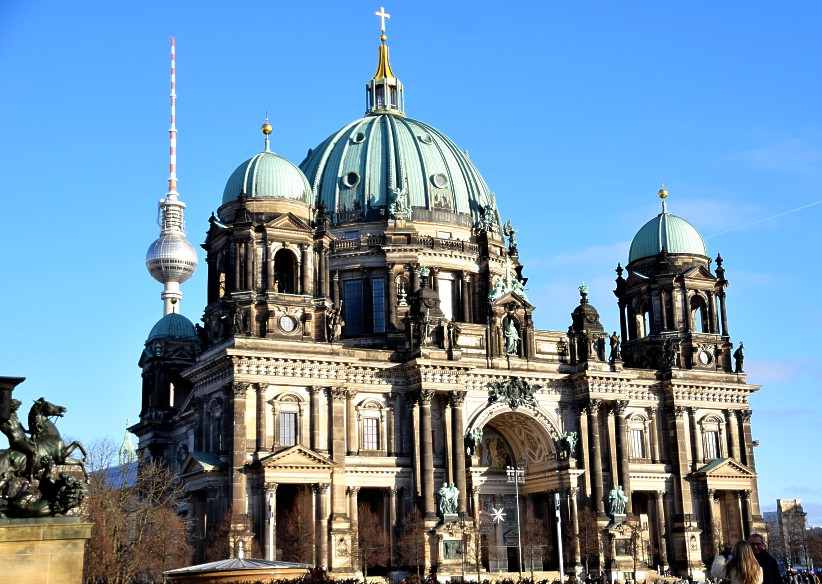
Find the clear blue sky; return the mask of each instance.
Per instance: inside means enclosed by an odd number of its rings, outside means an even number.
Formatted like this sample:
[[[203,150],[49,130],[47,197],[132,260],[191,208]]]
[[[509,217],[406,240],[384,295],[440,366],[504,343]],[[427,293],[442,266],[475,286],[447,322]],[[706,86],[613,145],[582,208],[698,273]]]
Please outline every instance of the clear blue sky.
[[[609,330],[618,326],[613,289],[614,265],[625,260],[631,235],[659,209],[655,193],[661,181],[670,186],[670,210],[691,220],[705,236],[711,252],[726,257],[730,328],[735,341],[745,340],[750,380],[765,387],[752,399],[762,504],[771,509],[777,497],[802,497],[813,521],[822,523],[822,472],[812,452],[818,444],[820,362],[819,239],[822,228],[822,205],[775,216],[822,199],[822,127],[820,123],[822,8],[818,3],[693,2],[682,8],[666,3],[433,2],[404,0],[387,5],[393,66],[405,83],[408,113],[441,129],[468,151],[496,193],[502,214],[520,229],[520,245],[540,328],[566,329],[583,279]],[[5,220],[0,236],[3,282],[0,288],[0,374],[28,376],[17,396],[27,399],[44,395],[71,408],[61,427],[76,438],[121,437],[126,420],[136,421],[141,381],[136,363],[147,332],[161,314],[160,287],[144,270],[144,252],[156,235],[156,203],[166,189],[168,36],[178,37],[179,189],[188,205],[189,238],[196,244],[203,240],[209,213],[217,207],[225,181],[236,165],[262,148],[258,127],[266,110],[274,123],[273,148],[296,163],[333,130],[363,113],[363,84],[376,66],[377,2],[71,2],[6,0],[0,4],[0,158]],[[185,285],[184,313],[196,321],[204,305],[205,269]]]

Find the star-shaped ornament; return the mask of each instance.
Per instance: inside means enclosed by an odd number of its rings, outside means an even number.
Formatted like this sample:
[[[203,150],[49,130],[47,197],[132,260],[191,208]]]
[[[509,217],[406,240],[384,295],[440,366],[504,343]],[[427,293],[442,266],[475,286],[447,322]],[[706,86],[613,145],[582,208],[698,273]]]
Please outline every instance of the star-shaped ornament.
[[[493,522],[497,524],[505,522],[505,515],[504,508],[491,508],[491,516]]]

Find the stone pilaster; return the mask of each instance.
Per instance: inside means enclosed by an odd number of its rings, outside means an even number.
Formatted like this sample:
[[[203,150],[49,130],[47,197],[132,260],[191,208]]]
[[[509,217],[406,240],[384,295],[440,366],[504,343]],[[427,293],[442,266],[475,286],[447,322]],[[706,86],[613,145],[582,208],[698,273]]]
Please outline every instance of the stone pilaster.
[[[431,410],[431,401],[434,396],[434,392],[430,390],[421,390],[419,394],[420,412],[420,440],[422,465],[422,487],[424,503],[424,511],[426,519],[436,519],[436,508],[434,486],[433,444]]]
[[[310,449],[317,451],[327,450],[320,443],[320,429],[321,425],[320,412],[320,394],[322,389],[316,386],[312,386],[308,388],[310,398],[309,413],[310,439]]]
[[[264,537],[265,553],[265,559],[271,561],[276,560],[276,495],[278,484],[274,482],[267,482],[264,487],[265,499],[265,533]]]
[[[602,467],[601,448],[599,426],[599,413],[602,401],[598,400],[591,400],[587,407],[588,420],[588,424],[590,435],[590,446],[591,468],[593,472],[592,481],[592,493],[595,502],[597,515],[605,515]]]
[[[569,503],[571,535],[571,548],[572,567],[575,574],[580,570],[582,565],[579,535],[578,503],[577,499],[578,495],[578,488],[572,487],[569,491]]]
[[[452,424],[452,457],[454,468],[454,480],[459,491],[458,508],[459,515],[464,517],[467,511],[466,470],[465,450],[464,446],[463,411],[463,404],[466,392],[457,390],[451,392],[450,399],[452,410],[451,420]]]
[[[354,405],[354,398],[357,392],[349,389],[346,394],[346,431],[347,435],[346,440],[347,453],[350,455],[356,455],[358,452],[358,432],[356,412]]]
[[[630,478],[630,463],[629,459],[627,435],[625,424],[625,409],[628,403],[627,401],[618,401],[614,403],[614,411],[616,426],[616,436],[618,447],[620,476],[623,489],[627,498],[625,510],[626,514],[632,514],[632,500]]]
[[[655,407],[648,408],[649,424],[649,442],[650,446],[652,463],[659,463],[661,459],[660,443],[659,438],[660,433],[658,417],[658,409]]]
[[[269,449],[269,445],[267,442],[267,427],[268,417],[265,396],[267,387],[263,384],[254,384],[256,395],[256,450],[258,453]]]
[[[659,561],[663,570],[667,569],[668,565],[667,552],[667,540],[666,519],[664,507],[664,491],[656,491],[654,495],[656,515],[656,520],[657,538],[659,549]]]

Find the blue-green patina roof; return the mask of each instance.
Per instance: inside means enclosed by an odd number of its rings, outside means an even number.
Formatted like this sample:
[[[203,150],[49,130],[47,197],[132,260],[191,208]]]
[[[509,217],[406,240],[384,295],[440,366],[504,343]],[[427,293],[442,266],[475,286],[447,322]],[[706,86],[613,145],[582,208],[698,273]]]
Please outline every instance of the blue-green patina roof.
[[[295,165],[284,158],[269,151],[265,151],[256,155],[239,165],[230,176],[226,184],[221,203],[226,204],[241,196],[254,198],[273,197],[293,199],[311,203],[312,199],[311,187],[302,171]]]
[[[198,337],[193,323],[183,315],[176,313],[171,313],[164,316],[154,325],[149,334],[146,343],[156,340],[165,340],[169,339],[180,340],[196,340]]]
[[[664,249],[670,254],[685,254],[707,256],[708,252],[702,237],[696,229],[684,219],[664,211],[656,217],[647,222],[636,234],[630,246],[629,263],[648,257],[654,257]]]
[[[488,204],[496,207],[494,197],[483,178],[466,153],[440,131],[420,121],[398,115],[383,114],[367,116],[353,121],[330,136],[318,146],[311,150],[300,165],[310,183],[317,201],[322,201],[328,210],[336,213],[354,209],[357,201],[363,209],[389,206],[393,199],[390,189],[401,189],[407,184],[411,207],[415,208],[440,209],[470,215],[474,222],[478,219],[482,208]]]

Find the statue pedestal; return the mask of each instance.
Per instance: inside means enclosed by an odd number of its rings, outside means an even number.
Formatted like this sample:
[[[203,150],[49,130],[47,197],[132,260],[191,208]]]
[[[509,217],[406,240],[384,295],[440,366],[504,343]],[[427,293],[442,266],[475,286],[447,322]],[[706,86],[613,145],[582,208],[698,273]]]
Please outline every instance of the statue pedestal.
[[[31,584],[82,584],[83,576],[85,543],[91,536],[92,524],[75,517],[55,517],[53,518],[21,519],[0,519],[0,564],[3,568],[0,581]]]

